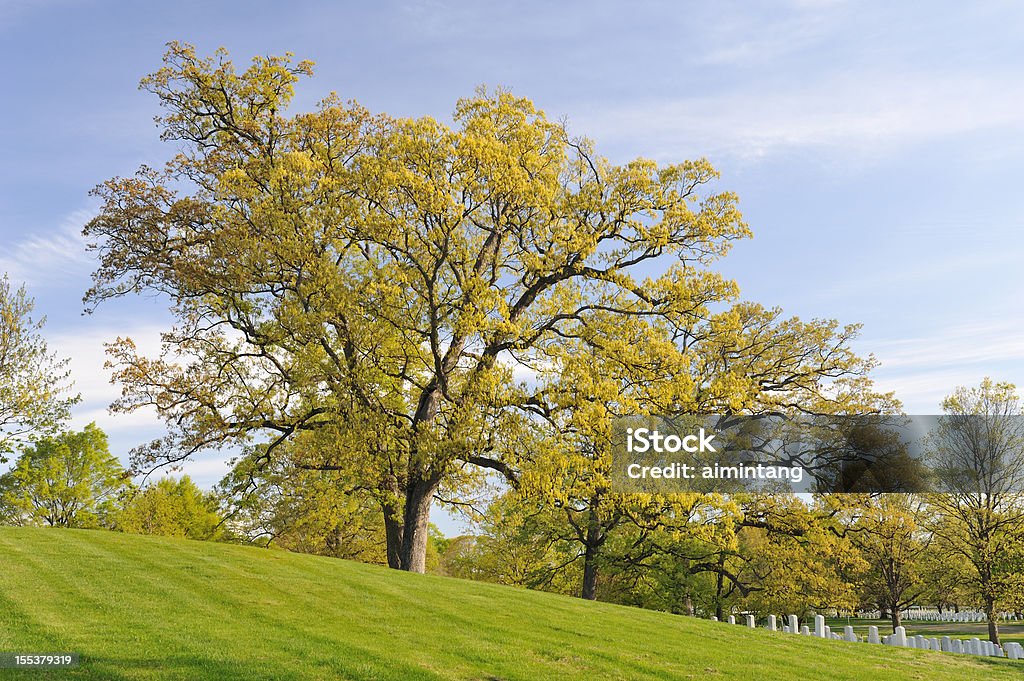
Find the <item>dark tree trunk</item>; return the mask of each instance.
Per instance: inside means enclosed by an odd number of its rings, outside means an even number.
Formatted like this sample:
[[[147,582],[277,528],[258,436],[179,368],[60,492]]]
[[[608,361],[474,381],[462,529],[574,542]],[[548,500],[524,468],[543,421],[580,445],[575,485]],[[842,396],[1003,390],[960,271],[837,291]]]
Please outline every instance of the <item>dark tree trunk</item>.
[[[592,504],[591,506],[585,540],[583,581],[581,591],[581,598],[589,600],[596,600],[597,594],[598,566],[597,564],[601,545],[604,539],[599,517]]]
[[[1000,645],[999,631],[997,617],[997,613],[994,599],[986,598],[985,603],[985,612],[988,622],[988,629],[989,639],[993,644]]]
[[[891,611],[891,620],[894,634],[897,627],[902,626],[901,613],[899,607],[894,607]]]
[[[723,598],[724,588],[724,567],[725,557],[722,553],[719,558],[719,567],[721,568],[717,573],[715,606],[716,610],[716,617],[721,622],[724,618]]]
[[[400,512],[393,504],[383,503],[382,507],[384,518],[388,566],[393,569],[400,569],[402,565],[401,557],[403,538],[403,527]]]

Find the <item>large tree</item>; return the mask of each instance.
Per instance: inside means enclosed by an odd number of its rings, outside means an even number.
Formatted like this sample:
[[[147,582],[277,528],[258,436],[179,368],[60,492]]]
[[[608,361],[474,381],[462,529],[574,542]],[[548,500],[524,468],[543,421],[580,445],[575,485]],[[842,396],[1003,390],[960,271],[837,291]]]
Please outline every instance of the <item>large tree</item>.
[[[24,287],[13,289],[6,274],[0,277],[0,464],[8,460],[4,457],[32,435],[52,433],[69,415],[70,408],[78,399],[68,395],[67,378],[67,360],[61,360],[49,352],[41,331],[44,319],[32,320],[34,304]]]
[[[129,339],[110,347],[124,393],[117,410],[154,406],[169,425],[167,437],[135,451],[136,464],[152,466],[180,460],[202,450],[259,438],[268,443],[250,463],[267,465],[301,433],[316,433],[318,446],[291,450],[294,468],[338,471],[346,484],[371,494],[383,512],[390,566],[417,571],[424,570],[430,506],[437,498],[457,503],[490,470],[516,483],[517,471],[555,444],[593,445],[606,427],[602,401],[612,400],[617,414],[641,402],[588,391],[619,391],[626,382],[655,383],[661,404],[678,412],[721,406],[738,413],[753,405],[801,408],[824,398],[841,407],[859,404],[871,360],[856,359],[847,346],[855,328],[780,318],[778,311],[736,302],[736,286],[709,268],[736,240],[749,235],[732,194],[712,188],[718,173],[704,160],[662,165],[643,159],[615,166],[519,96],[481,91],[456,105],[453,128],[434,120],[375,116],[332,95],[310,114],[286,115],[295,82],[313,68],[288,57],[258,58],[240,74],[222,51],[201,59],[190,46],[172,43],[163,68],[142,81],[166,109],[162,135],[179,150],[160,171],[143,167],[133,178],[115,178],[97,188],[104,209],[84,230],[101,261],[87,303],[131,293],[157,292],[168,297],[179,323],[165,334],[162,357],[141,357]],[[590,381],[578,367],[614,371],[612,379]]]
[[[704,267],[748,233],[732,194],[708,190],[717,173],[705,160],[663,166],[642,159],[617,167],[521,97],[483,93],[457,103],[454,129],[431,119],[393,119],[329,98],[313,113],[285,116],[295,82],[312,67],[286,58],[259,58],[239,74],[223,52],[201,59],[189,45],[171,44],[164,67],[142,82],[164,105],[163,136],[179,150],[160,171],[143,167],[135,177],[112,179],[97,189],[105,205],[85,231],[100,259],[88,303],[128,293],[159,292],[169,297],[179,324],[164,335],[165,357],[144,359],[126,339],[111,348],[126,395],[116,406],[124,411],[153,404],[169,424],[168,437],[136,452],[137,463],[173,462],[206,448],[270,435],[266,456],[299,431],[333,428],[345,445],[304,465],[355,470],[378,492],[387,527],[389,564],[409,570],[424,570],[430,504],[439,490],[450,497],[482,467],[507,473],[515,460],[515,433],[541,398],[514,377],[513,368],[544,360],[543,348],[561,342],[565,328],[586,324],[598,314],[621,320],[702,314],[693,295],[727,283]],[[601,323],[611,341],[617,327]]]

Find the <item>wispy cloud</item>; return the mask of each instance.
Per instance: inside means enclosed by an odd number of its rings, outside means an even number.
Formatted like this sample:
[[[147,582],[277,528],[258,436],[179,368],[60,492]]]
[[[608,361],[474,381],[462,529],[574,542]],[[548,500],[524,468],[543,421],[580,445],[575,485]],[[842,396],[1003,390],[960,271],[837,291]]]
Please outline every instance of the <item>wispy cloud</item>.
[[[889,370],[916,369],[920,368],[939,369],[958,366],[983,364],[989,366],[1009,362],[1020,362],[1024,367],[1024,319],[1012,317],[999,321],[952,325],[927,336],[875,343],[875,354]]]
[[[93,210],[81,209],[71,213],[55,228],[49,231],[32,235],[10,245],[0,257],[0,272],[6,272],[13,283],[24,283],[32,289],[67,283],[72,278],[87,276],[94,263],[86,251],[85,240],[81,233],[83,225],[96,215]]]
[[[790,11],[779,11],[780,5],[774,6],[769,14],[751,12],[751,6],[744,2],[728,10],[724,4],[714,7],[714,12],[725,14],[709,24],[700,36],[710,47],[699,52],[692,62],[698,65],[742,67],[752,65],[759,65],[812,48],[822,43],[842,25],[842,13],[838,11],[844,3],[828,0],[824,2],[811,0],[802,2],[795,1],[788,3]],[[787,3],[780,3],[783,9]]]
[[[986,376],[1015,383],[1024,390],[1024,319],[1011,316],[997,321],[951,324],[926,335],[871,343],[871,349],[881,363],[877,376],[877,384],[882,390],[894,390],[909,413],[936,413],[940,410],[942,399],[959,386],[973,386]]]
[[[865,155],[882,154],[914,144],[954,135],[993,130],[1020,132],[1024,127],[1024,82],[1017,78],[970,74],[946,74],[940,79],[929,73],[859,72],[828,81],[769,88],[754,86],[713,95],[630,103],[578,118],[579,128],[603,141],[623,140],[624,135],[667,156],[702,154],[758,159],[781,150],[830,147]]]

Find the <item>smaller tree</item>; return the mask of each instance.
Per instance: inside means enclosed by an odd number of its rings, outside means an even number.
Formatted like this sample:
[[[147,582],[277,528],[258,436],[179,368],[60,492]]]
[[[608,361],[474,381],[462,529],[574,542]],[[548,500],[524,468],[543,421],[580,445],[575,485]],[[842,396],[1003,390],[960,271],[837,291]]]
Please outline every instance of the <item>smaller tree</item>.
[[[967,562],[969,581],[986,612],[990,642],[1000,644],[998,621],[1000,603],[1013,599],[1019,584],[1015,558],[1024,539],[1024,411],[1014,385],[985,378],[977,388],[958,387],[942,404],[947,416],[941,418],[931,443],[931,453],[937,473],[940,492],[929,496],[927,500],[937,519],[932,530],[941,551]]]
[[[121,496],[131,488],[130,478],[117,459],[111,455],[105,433],[93,423],[80,432],[64,432],[56,436],[45,438],[23,452],[12,470],[0,477],[0,514],[5,522],[18,525],[40,525],[87,528],[109,526]]]
[[[935,558],[928,553],[930,536],[923,526],[925,509],[917,498],[904,494],[843,494],[830,496],[824,501],[828,506],[838,511],[837,515],[844,527],[843,534],[862,555],[868,566],[862,580],[864,596],[878,605],[881,611],[890,615],[893,631],[902,624],[901,612],[916,602],[927,592],[926,569],[928,561]]]
[[[45,319],[34,321],[31,316],[35,303],[27,294],[24,287],[13,290],[7,277],[3,275],[0,279],[0,464],[7,461],[5,455],[11,452],[30,435],[40,433],[52,433],[57,426],[68,418],[70,408],[79,398],[67,396],[67,360],[59,360],[48,351],[47,345],[40,333]]]
[[[218,501],[214,494],[201,490],[187,475],[180,479],[164,478],[149,486],[128,500],[117,516],[117,529],[130,533],[182,537],[199,540],[215,540],[223,537],[222,519],[218,509]]]

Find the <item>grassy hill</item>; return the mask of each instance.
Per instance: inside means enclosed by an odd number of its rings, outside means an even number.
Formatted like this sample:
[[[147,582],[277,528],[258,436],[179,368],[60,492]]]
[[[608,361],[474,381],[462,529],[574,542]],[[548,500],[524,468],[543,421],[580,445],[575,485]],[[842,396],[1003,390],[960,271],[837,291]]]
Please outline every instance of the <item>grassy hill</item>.
[[[0,670],[0,678],[281,680],[318,679],[767,679],[1019,679],[1024,677],[1024,663],[811,639],[499,586],[404,573],[343,561],[253,548],[90,531],[0,528],[0,652],[81,652],[84,661],[77,670],[57,672]]]

